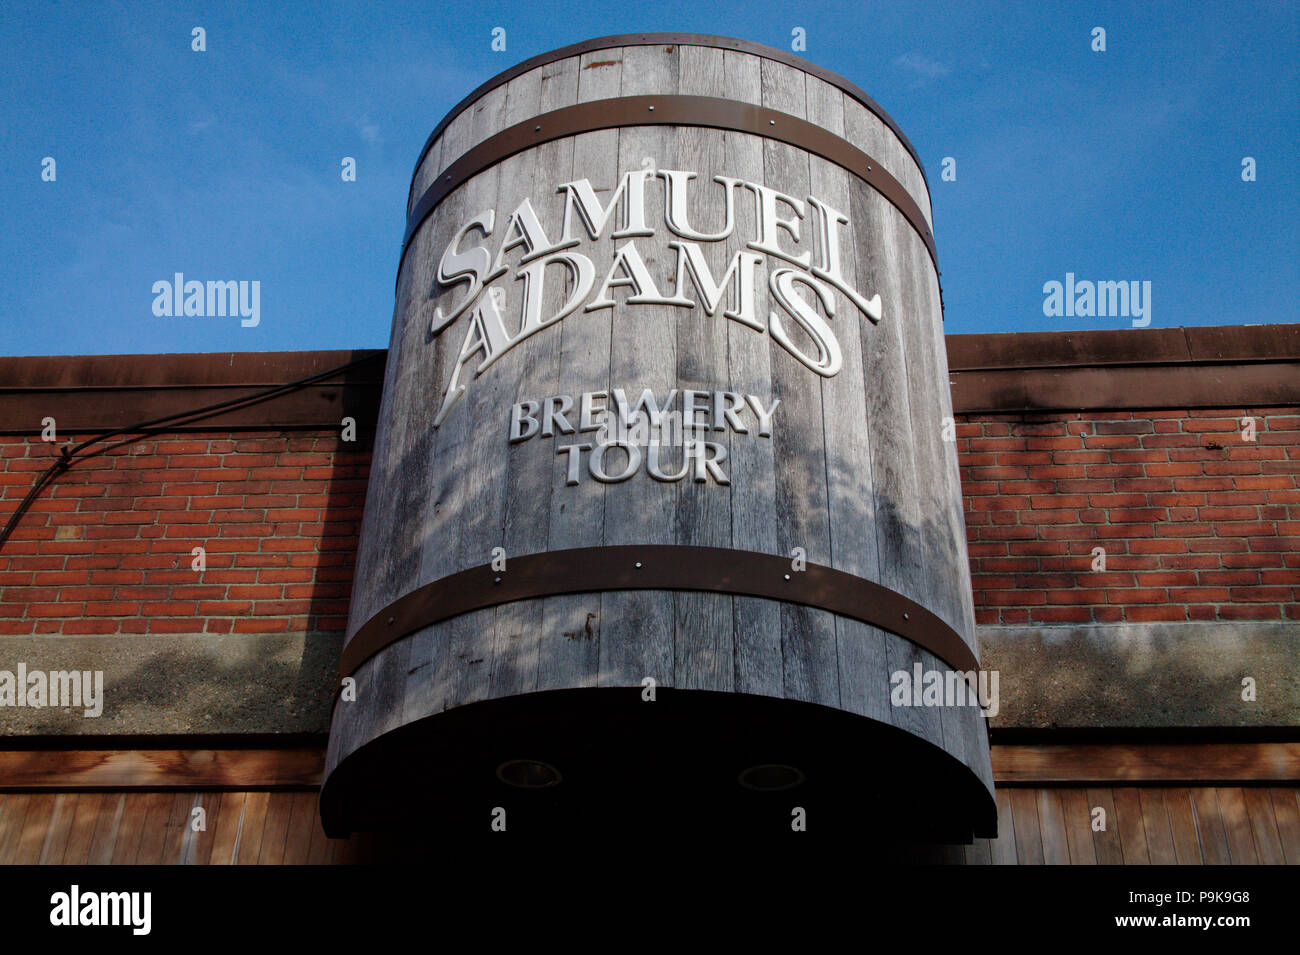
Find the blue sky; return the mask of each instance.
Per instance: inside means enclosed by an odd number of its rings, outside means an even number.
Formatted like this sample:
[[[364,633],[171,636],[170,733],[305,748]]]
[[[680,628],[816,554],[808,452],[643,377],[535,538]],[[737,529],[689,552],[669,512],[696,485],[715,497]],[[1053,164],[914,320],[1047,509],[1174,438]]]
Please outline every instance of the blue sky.
[[[930,182],[949,333],[1127,327],[1124,318],[1047,318],[1042,284],[1065,277],[1152,282],[1152,326],[1297,322],[1300,202],[1295,185],[1300,3],[687,3],[659,0],[651,4],[544,3],[5,4],[1,12],[0,173],[5,228],[0,231],[0,355],[90,354],[384,347],[387,343],[407,187],[420,146],[443,114],[482,81],[537,53],[596,36],[641,31],[681,31],[730,35],[789,50],[794,27],[806,30],[806,58],[862,86],[895,118],[921,154]],[[252,329],[231,318],[178,319],[153,316],[151,284],[178,271],[199,279],[259,279],[262,322]],[[357,158],[357,182],[344,184],[339,174],[341,156]],[[207,53],[189,49],[194,25],[207,31]],[[507,27],[507,51],[489,49],[494,26]],[[957,182],[940,181],[944,156],[957,159]],[[57,181],[41,182],[41,160],[56,158]],[[1095,26],[1106,28],[1107,52],[1089,49]],[[1241,181],[1244,156],[1257,161],[1257,181]]]

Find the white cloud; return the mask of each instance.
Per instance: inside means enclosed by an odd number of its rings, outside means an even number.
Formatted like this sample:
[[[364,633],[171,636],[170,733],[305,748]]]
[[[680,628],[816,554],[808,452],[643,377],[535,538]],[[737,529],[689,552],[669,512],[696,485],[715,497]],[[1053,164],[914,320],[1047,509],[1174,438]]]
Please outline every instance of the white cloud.
[[[947,75],[952,71],[950,67],[934,59],[918,53],[908,53],[895,58],[893,64],[924,79],[931,80]]]

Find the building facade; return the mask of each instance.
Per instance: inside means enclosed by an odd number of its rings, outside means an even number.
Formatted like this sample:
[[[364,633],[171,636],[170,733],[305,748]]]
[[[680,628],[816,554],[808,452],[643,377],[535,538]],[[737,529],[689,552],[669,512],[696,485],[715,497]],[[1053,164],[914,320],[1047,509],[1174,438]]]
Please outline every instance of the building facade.
[[[1293,863],[1300,857],[1300,685],[1300,325],[946,336],[927,185],[915,152],[897,125],[858,87],[781,52],[721,38],[663,34],[608,38],[533,58],[475,90],[432,133],[413,177],[389,351],[0,359],[0,478],[7,529],[0,550],[0,862],[375,862],[425,857],[450,841],[526,833],[734,832],[750,837],[848,838],[865,851],[914,862]]]

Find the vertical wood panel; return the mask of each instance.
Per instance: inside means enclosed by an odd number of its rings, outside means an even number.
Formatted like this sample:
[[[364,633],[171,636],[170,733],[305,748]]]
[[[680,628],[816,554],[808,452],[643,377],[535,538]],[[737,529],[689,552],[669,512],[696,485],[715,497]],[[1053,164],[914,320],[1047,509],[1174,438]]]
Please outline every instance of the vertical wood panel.
[[[998,789],[995,794],[998,813],[998,837],[991,842],[992,862],[998,865],[1014,865],[1018,863],[1018,857],[1013,804],[1010,789]]]
[[[1243,791],[1235,787],[1216,787],[1215,792],[1218,798],[1232,864],[1237,865],[1245,864],[1254,865],[1260,862],[1253,835]]]
[[[775,459],[783,464],[776,474],[777,553],[789,555],[797,547],[806,551],[808,561],[825,565],[831,563],[825,455],[826,435],[820,384],[801,363],[774,347],[771,369],[771,395],[781,401],[779,427],[774,427],[771,439]],[[839,701],[834,619],[824,612],[792,604],[780,606],[784,696],[835,706]],[[801,200],[810,192],[810,159],[805,150],[768,139],[763,144],[763,184]],[[762,105],[804,119],[807,115],[804,72],[765,58],[761,65]],[[809,245],[810,217],[806,215],[801,225],[800,245]]]
[[[671,685],[674,678],[674,595],[665,591],[628,591],[603,593],[600,653],[600,685],[637,685],[650,676],[660,685]],[[651,388],[660,395],[675,387],[677,362],[676,317],[673,307],[644,305],[639,313],[624,304],[626,291],[613,292],[611,349],[609,359],[609,387]],[[653,480],[642,472],[629,481],[606,488],[603,543],[610,546],[652,542],[672,543],[677,525],[677,487]],[[670,54],[663,46],[626,47],[622,49],[621,96],[658,92],[676,93],[679,82],[679,60],[675,46]],[[672,130],[664,127],[624,127],[618,130],[618,173],[642,168],[677,167],[678,143]],[[641,253],[652,276],[664,273],[658,249],[646,246]],[[647,215],[656,208],[647,190]],[[611,463],[623,460],[621,452],[612,452]]]
[[[317,795],[311,791],[294,793],[289,819],[288,833],[282,863],[288,865],[306,864],[310,858],[311,845],[314,833],[320,826],[316,810]]]
[[[256,862],[261,865],[276,865],[282,863],[288,834],[290,815],[296,793],[290,792],[271,792],[269,796],[262,841]]]
[[[1093,840],[1091,812],[1086,790],[1073,789],[1060,789],[1059,793],[1071,864],[1076,865],[1096,865],[1098,860],[1096,848]]]
[[[84,792],[76,794],[76,805],[72,824],[62,862],[66,865],[87,865],[96,823],[101,814],[105,797],[102,793]]]
[[[238,845],[243,818],[247,803],[247,793],[239,792],[222,793],[222,799],[216,819],[208,863],[215,865],[232,865],[235,860],[235,852]]]
[[[1299,791],[1294,788],[1273,787],[1268,789],[1273,806],[1285,860],[1287,865],[1300,865],[1300,802],[1298,798]]]
[[[1117,787],[1111,790],[1115,810],[1114,821],[1120,836],[1124,865],[1143,865],[1150,864],[1150,859],[1139,792],[1130,787]]]
[[[112,862],[118,837],[121,831],[126,809],[127,793],[106,793],[96,820],[94,831],[88,853],[87,862],[92,865],[106,865]]]
[[[1140,801],[1149,857],[1151,864],[1162,865],[1175,865],[1177,861],[1173,836],[1165,803],[1165,792],[1158,788],[1144,788],[1140,791]]]
[[[1243,796],[1260,864],[1273,865],[1286,864],[1277,823],[1268,791],[1259,787],[1248,787],[1243,790]]]
[[[679,592],[674,595],[674,685],[682,688],[731,691],[734,683],[733,632],[733,600],[729,595]],[[688,185],[694,228],[706,232],[722,231],[725,221],[724,188],[710,180],[727,168],[726,134],[718,130],[684,127],[677,131],[678,145],[675,161],[660,158],[659,169],[682,169],[699,173]],[[711,392],[728,380],[727,324],[721,309],[712,317],[705,316],[701,305],[689,313],[676,308],[676,383],[679,388]],[[732,542],[732,491],[728,488],[697,485],[688,477],[672,485],[677,501],[676,543],[693,546],[730,547]],[[685,46],[679,48],[679,92],[690,95],[725,96],[726,84],[723,50]],[[728,453],[725,468],[734,482],[741,479],[735,469],[736,444],[759,439],[753,436],[732,436],[729,430],[709,432],[709,440],[720,442]],[[723,275],[728,261],[725,243],[700,243],[705,260],[715,276]],[[693,288],[674,288],[675,255],[664,254],[665,294],[677,294],[699,299]],[[668,450],[671,471],[686,464],[684,447]]]
[[[141,816],[140,838],[137,851],[133,862],[138,865],[159,865],[165,862],[163,855],[168,823],[171,816],[173,797],[168,793],[146,793],[139,809]]]
[[[0,795],[0,865],[7,865],[11,863],[22,834],[31,796],[27,794],[11,794]]]
[[[75,812],[77,795],[73,793],[59,793],[56,797],[48,823],[45,829],[45,837],[38,860],[40,865],[58,864],[62,861]]]
[[[1041,831],[1036,793],[1029,789],[1016,788],[1010,790],[1014,824],[1017,859],[1019,864],[1038,865],[1044,864],[1044,846]]]
[[[776,462],[773,441],[755,436],[752,440],[733,440],[730,453],[734,472],[745,477],[733,482],[731,490],[732,546],[738,549],[771,554],[781,553],[775,512]],[[781,697],[783,682],[781,611],[776,602],[737,596],[733,601],[735,659],[733,685],[737,692]],[[732,390],[769,400],[772,396],[772,354],[768,339],[734,321],[726,321],[728,377]],[[747,181],[761,181],[764,174],[764,149],[759,137],[726,132],[726,175]],[[723,67],[726,85],[732,96],[748,96],[747,102],[758,103],[762,97],[761,63],[756,57],[724,50]],[[737,195],[736,231],[724,244],[728,261],[745,248],[746,236],[756,235],[757,221],[754,204]]]
[[[1170,788],[1164,793],[1177,863],[1181,865],[1201,865],[1203,861],[1190,790],[1183,788]]]
[[[1105,812],[1105,828],[1101,830],[1092,829],[1092,838],[1098,864],[1107,865],[1119,865],[1125,862],[1123,847],[1112,789],[1089,789],[1085,790],[1089,814],[1089,827],[1092,828],[1092,811],[1099,808]]]
[[[191,822],[186,822],[182,848],[181,864],[196,865],[208,864],[211,858],[216,836],[218,820],[223,802],[223,793],[196,793],[191,806],[191,813],[194,808],[202,808],[204,812],[204,828],[198,831],[193,830]]]
[[[1204,862],[1208,865],[1228,865],[1232,862],[1220,807],[1216,791],[1209,787],[1193,789],[1191,794],[1196,818],[1199,838]]]
[[[250,865],[258,863],[268,812],[270,792],[251,792],[247,795],[236,848],[233,856],[235,865]]]
[[[1036,791],[1040,827],[1043,849],[1044,863],[1051,865],[1069,865],[1071,861],[1066,821],[1059,791],[1054,789],[1042,789]]]
[[[124,794],[122,819],[112,850],[111,865],[130,865],[135,863],[143,833],[149,794],[144,792],[129,792]]]
[[[601,594],[581,594],[547,598],[543,603],[536,686],[540,689],[597,684],[599,680],[603,606]],[[612,309],[589,311],[581,309],[559,325],[559,379],[576,402],[583,392],[608,391],[612,328]],[[575,486],[565,486],[565,456],[556,451],[551,472],[552,495],[549,514],[548,545],[552,550],[600,545],[605,523],[605,485],[588,479]],[[618,129],[608,129],[572,137],[569,167],[558,166],[556,172],[567,172],[563,181],[587,178],[608,197],[619,180]],[[588,102],[618,95],[623,69],[621,56],[582,55],[578,67],[576,102]],[[610,227],[592,246],[592,261],[612,261],[615,244]],[[590,435],[574,434],[568,443],[589,443]]]
[[[965,847],[965,865],[988,865],[992,863],[992,849],[991,840],[986,838],[975,838],[970,845]]]

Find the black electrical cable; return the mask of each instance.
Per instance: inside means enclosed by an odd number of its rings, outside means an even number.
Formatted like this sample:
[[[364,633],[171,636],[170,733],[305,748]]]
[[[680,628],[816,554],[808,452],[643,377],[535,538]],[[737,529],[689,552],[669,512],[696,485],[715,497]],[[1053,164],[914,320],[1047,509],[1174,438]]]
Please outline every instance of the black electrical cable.
[[[354,360],[332,369],[256,393],[187,411],[175,413],[127,427],[102,432],[71,448],[66,446],[60,449],[60,458],[44,472],[23,499],[0,533],[0,548],[4,547],[19,521],[41,490],[59,474],[71,467],[85,449],[94,444],[119,435],[157,432],[162,424],[175,425],[187,419],[197,419],[240,406],[248,406],[331,377],[381,356],[385,352],[376,352],[364,358]]]

